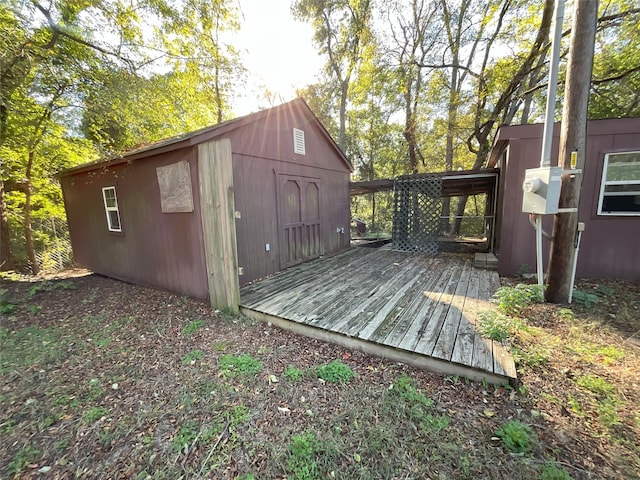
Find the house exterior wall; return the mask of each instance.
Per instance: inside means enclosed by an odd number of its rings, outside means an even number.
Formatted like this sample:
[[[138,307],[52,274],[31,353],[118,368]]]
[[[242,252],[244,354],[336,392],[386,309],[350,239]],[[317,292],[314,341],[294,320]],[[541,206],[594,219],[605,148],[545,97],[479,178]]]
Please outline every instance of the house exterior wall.
[[[196,158],[197,148],[188,148],[145,159],[62,177],[61,179],[75,259],[77,263],[101,274],[138,284],[154,286],[202,299],[208,298],[208,288],[203,246]],[[172,164],[181,161],[189,161],[194,211],[189,213],[162,213],[156,167]],[[115,186],[122,228],[122,233],[108,231],[102,195],[102,187]]]
[[[605,157],[607,153],[640,149],[640,118],[627,119],[597,120],[589,122],[585,165],[579,212],[579,221],[584,222],[586,227],[580,247],[576,274],[578,278],[615,278],[636,280],[640,278],[640,216],[604,216],[597,213]],[[535,271],[535,236],[526,213],[522,213],[522,185],[525,169],[539,166],[543,125],[504,126],[498,131],[497,142],[506,141],[507,147],[500,160],[501,175],[498,207],[499,225],[497,236],[498,271],[501,275],[514,276],[525,265],[531,272]],[[556,124],[554,129],[552,165],[557,165],[560,125]],[[543,218],[544,230],[551,235],[553,224],[553,215],[548,215]],[[544,265],[546,270],[549,251],[549,241],[544,239]]]

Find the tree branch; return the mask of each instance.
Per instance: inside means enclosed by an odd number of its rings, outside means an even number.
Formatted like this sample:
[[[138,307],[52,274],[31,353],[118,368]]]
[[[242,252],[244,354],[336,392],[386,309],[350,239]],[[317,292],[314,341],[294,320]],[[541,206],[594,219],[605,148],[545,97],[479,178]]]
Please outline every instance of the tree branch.
[[[55,34],[65,37],[77,43],[85,46],[101,53],[105,55],[114,57],[127,63],[130,67],[135,69],[135,65],[133,61],[115,52],[110,51],[102,47],[73,34],[68,32],[66,28],[55,21],[51,15],[50,11],[45,8],[35,0],[30,0],[33,4],[43,15],[52,31]]]
[[[600,79],[592,79],[592,85],[599,85],[610,82],[624,79],[626,77],[636,72],[640,71],[640,65],[632,68],[613,76],[608,77]]]

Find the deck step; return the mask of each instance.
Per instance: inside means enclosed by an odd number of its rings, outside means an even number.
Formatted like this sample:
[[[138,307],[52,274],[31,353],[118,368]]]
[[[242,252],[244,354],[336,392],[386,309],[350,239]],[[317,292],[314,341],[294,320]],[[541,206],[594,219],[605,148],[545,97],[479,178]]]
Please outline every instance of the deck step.
[[[498,270],[498,260],[496,256],[492,253],[483,253],[477,252],[479,253],[475,253],[474,262],[474,267],[481,269],[494,270]]]

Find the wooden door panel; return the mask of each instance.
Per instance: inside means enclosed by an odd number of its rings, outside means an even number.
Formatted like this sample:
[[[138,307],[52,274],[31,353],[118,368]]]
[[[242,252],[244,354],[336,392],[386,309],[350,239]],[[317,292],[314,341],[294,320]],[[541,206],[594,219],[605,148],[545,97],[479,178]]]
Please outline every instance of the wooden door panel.
[[[286,268],[321,255],[323,250],[321,241],[320,228],[321,223],[320,192],[319,179],[279,175],[278,190],[279,225],[281,240],[281,268]]]

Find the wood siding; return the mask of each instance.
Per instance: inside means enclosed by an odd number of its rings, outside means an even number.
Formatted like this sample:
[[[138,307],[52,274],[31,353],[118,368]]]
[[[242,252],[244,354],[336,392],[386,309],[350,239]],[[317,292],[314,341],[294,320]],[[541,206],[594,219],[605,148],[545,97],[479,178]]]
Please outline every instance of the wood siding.
[[[599,196],[604,164],[604,158],[607,153],[640,149],[640,118],[590,121],[588,125],[587,152],[579,212],[579,221],[584,222],[587,227],[582,237],[576,274],[578,278],[615,278],[635,280],[640,279],[640,216],[605,216],[597,214]],[[525,169],[538,167],[543,125],[505,126],[499,130],[496,144],[506,147],[498,165],[501,171],[498,205],[498,219],[496,245],[499,261],[499,274],[513,277],[525,264],[531,272],[535,270],[535,236],[526,214],[522,212],[522,185]],[[554,129],[552,166],[557,164],[559,129],[559,123]],[[551,235],[553,224],[553,215],[546,215],[543,220],[545,230]],[[548,258],[549,242],[544,240],[544,259]]]
[[[349,191],[349,170],[337,152],[325,138],[317,123],[302,109],[292,107],[265,119],[229,133],[233,151],[235,204],[240,216],[235,223],[238,242],[238,264],[244,270],[239,283],[243,285],[285,269],[288,265],[282,248],[291,237],[285,236],[284,227],[278,220],[278,178],[282,176],[305,178],[319,182],[319,199],[320,219],[315,233],[321,245],[313,246],[320,254],[328,254],[348,248],[350,242],[349,231],[350,212]],[[306,155],[294,154],[293,127],[305,131]],[[338,233],[337,228],[343,228],[345,233]],[[315,253],[308,258],[316,257]]]
[[[108,169],[99,169],[86,173],[61,178],[75,259],[77,263],[98,273],[134,283],[154,286],[202,299],[208,298],[207,278],[205,264],[200,217],[196,148],[189,148],[167,154],[151,157],[147,161],[124,163]],[[190,165],[191,181],[195,211],[187,213],[162,213],[159,188],[155,168],[180,161],[188,161]],[[122,226],[122,233],[108,231],[101,190],[105,186],[115,186]]]

